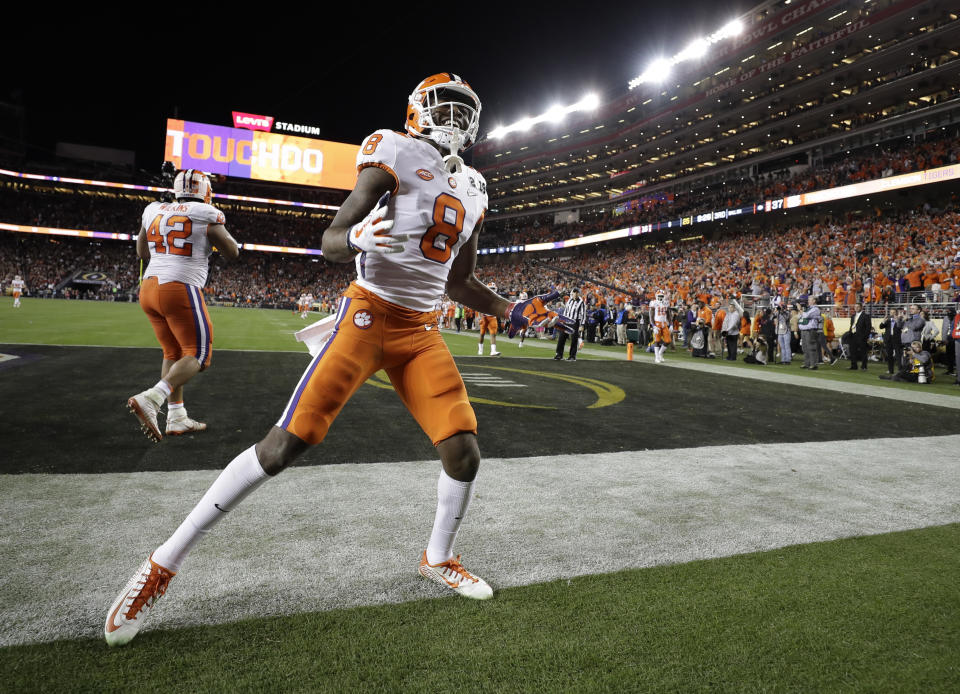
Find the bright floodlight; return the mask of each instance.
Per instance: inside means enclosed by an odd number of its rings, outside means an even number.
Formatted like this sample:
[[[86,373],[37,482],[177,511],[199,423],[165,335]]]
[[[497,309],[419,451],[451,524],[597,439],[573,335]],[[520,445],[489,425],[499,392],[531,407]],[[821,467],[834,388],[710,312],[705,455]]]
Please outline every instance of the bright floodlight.
[[[679,55],[682,59],[695,59],[703,57],[707,53],[710,44],[706,38],[698,38],[686,47]]]
[[[645,82],[661,83],[668,77],[672,66],[685,61],[702,58],[708,51],[711,45],[725,39],[741,34],[746,29],[741,19],[735,19],[725,24],[722,28],[705,38],[699,38],[693,41],[679,53],[668,59],[664,58],[656,61],[652,64],[641,74],[629,82],[629,88],[633,89]]]
[[[525,117],[512,124],[505,126],[499,126],[487,134],[489,138],[498,139],[512,132],[520,131],[525,132],[530,130],[534,125],[544,122],[558,123],[564,119],[567,114],[577,111],[590,111],[596,109],[600,104],[600,97],[593,92],[584,96],[580,101],[568,106],[554,105],[544,113],[535,117]]]
[[[544,115],[544,119],[549,122],[556,123],[562,121],[567,112],[562,106],[554,105]]]
[[[742,21],[735,19],[726,24],[721,30],[721,34],[726,37],[736,36],[743,32],[744,28]]]
[[[671,71],[673,63],[667,59],[658,59],[651,64],[643,74],[647,75],[646,80],[658,83],[663,82],[669,75]]]
[[[577,105],[579,110],[595,110],[599,105],[599,98],[596,94],[592,93],[583,97]]]

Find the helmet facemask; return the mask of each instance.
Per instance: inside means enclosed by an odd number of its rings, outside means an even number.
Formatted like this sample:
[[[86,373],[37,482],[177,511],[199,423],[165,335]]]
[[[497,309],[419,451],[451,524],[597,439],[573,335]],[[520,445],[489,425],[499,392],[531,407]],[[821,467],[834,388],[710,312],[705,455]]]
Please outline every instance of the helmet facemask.
[[[464,163],[458,152],[473,145],[479,129],[479,101],[469,88],[463,88],[450,83],[429,87],[419,90],[412,95],[409,103],[416,115],[420,133],[450,153],[444,156],[445,167],[451,172],[460,171]]]

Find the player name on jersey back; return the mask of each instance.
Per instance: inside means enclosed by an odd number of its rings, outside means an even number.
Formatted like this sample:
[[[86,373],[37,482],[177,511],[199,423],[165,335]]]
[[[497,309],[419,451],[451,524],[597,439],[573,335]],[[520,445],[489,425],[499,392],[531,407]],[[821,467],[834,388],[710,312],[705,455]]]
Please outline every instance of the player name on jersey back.
[[[150,253],[150,262],[144,274],[145,278],[156,276],[161,284],[176,281],[199,287],[205,286],[208,270],[208,260],[213,248],[206,235],[210,225],[226,223],[222,212],[212,205],[194,201],[181,201],[172,203],[158,202],[152,203],[146,207],[142,216],[142,225],[146,232]]]
[[[356,259],[358,284],[388,301],[419,311],[432,311],[444,293],[448,274],[458,252],[469,240],[487,210],[486,182],[472,167],[464,166],[461,172],[452,174],[445,169],[442,157],[436,148],[426,141],[389,130],[378,130],[364,141],[357,158],[358,171],[373,165],[390,173],[397,180],[386,218],[394,220],[393,234],[409,234],[401,252],[392,254],[362,253]]]

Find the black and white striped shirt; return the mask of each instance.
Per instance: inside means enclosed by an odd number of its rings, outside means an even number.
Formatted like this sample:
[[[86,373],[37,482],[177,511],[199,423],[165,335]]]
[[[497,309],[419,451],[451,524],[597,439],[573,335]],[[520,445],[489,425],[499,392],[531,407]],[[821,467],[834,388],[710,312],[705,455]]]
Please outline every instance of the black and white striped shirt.
[[[575,321],[578,321],[581,325],[585,323],[586,317],[586,306],[585,301],[581,298],[572,298],[567,301],[562,312],[563,315]]]

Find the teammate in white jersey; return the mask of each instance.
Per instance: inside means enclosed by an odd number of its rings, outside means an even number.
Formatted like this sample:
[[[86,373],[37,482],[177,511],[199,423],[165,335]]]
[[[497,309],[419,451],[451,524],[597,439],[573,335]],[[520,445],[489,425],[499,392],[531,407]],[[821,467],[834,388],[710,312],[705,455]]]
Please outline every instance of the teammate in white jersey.
[[[223,213],[211,204],[212,190],[208,177],[200,171],[186,170],[178,174],[174,183],[175,202],[153,202],[145,208],[137,241],[137,256],[149,261],[140,290],[140,304],[150,321],[163,350],[161,380],[154,386],[130,398],[128,404],[148,438],[156,442],[162,438],[156,418],[165,399],[168,404],[165,434],[178,435],[206,429],[206,424],[188,418],[183,402],[183,385],[209,365],[212,352],[213,331],[202,293],[207,278],[209,257],[215,246],[226,258],[235,259],[239,252],[237,243],[225,228]]]
[[[649,303],[649,315],[654,334],[654,345],[655,363],[661,363],[665,361],[663,355],[672,339],[669,318],[669,305],[666,300],[664,292],[660,291],[655,294],[655,300]]]
[[[367,378],[383,367],[407,408],[436,447],[443,466],[438,479],[438,505],[427,548],[420,553],[418,571],[423,576],[466,597],[484,599],[492,596],[490,585],[463,567],[452,548],[470,500],[480,459],[476,433],[476,419],[455,364],[439,332],[435,307],[443,293],[481,313],[505,316],[514,332],[532,321],[550,319],[566,330],[569,322],[545,309],[541,297],[512,304],[485,286],[474,276],[478,235],[487,202],[485,182],[478,172],[465,165],[459,154],[477,136],[480,102],[470,86],[454,74],[441,73],[423,81],[409,97],[406,134],[381,129],[365,139],[358,156],[358,182],[321,240],[325,260],[338,263],[355,261],[358,275],[339,303],[332,332],[304,373],[279,421],[261,441],[234,458],[181,525],[143,564],[111,607],[105,626],[106,641],[117,646],[132,639],[155,600],[161,596],[193,545],[255,488],[286,467],[310,445],[319,443],[344,404]],[[372,567],[362,561],[353,570],[368,574]]]
[[[18,309],[21,305],[21,296],[25,289],[25,282],[18,273],[11,282],[11,286],[13,295],[13,307]]]

